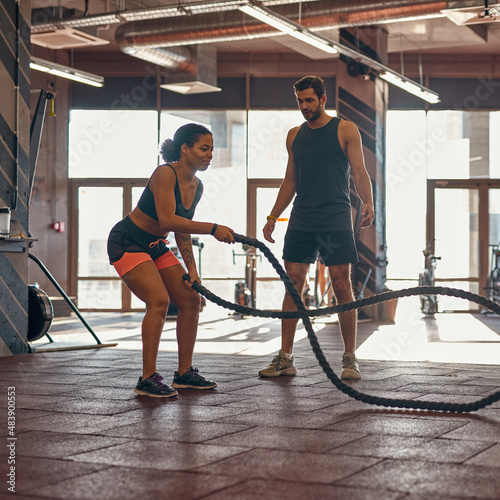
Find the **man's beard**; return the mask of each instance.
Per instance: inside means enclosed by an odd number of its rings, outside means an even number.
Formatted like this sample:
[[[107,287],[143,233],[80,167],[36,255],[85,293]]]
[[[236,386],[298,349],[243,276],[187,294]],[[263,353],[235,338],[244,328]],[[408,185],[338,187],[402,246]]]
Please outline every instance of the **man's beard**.
[[[320,117],[322,111],[321,106],[322,105],[318,105],[318,107],[314,110],[311,113],[308,117],[303,117],[308,121],[313,121]]]

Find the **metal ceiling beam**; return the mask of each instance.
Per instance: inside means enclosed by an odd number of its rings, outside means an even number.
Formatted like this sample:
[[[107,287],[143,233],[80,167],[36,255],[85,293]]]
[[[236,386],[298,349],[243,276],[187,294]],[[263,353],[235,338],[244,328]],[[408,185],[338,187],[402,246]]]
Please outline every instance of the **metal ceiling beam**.
[[[151,48],[158,47],[169,47],[242,40],[249,39],[281,36],[284,34],[272,27],[250,19],[239,12],[235,11],[226,13],[223,17],[212,14],[185,17],[173,23],[170,19],[155,19],[125,23],[117,28],[115,38],[121,48],[130,46]],[[413,2],[401,6],[402,1],[368,2],[354,6],[352,2],[319,0],[302,9],[303,15],[299,20],[298,16],[297,5],[285,5],[278,9],[274,9],[277,15],[282,15],[310,30],[317,31],[384,23],[444,16],[441,11],[446,5],[446,1]],[[240,6],[247,2],[240,0]]]
[[[170,6],[118,11],[114,12],[54,19],[49,13],[52,12],[52,8],[36,10],[31,29],[32,33],[67,27],[78,28],[114,24],[120,24],[126,22],[145,20],[168,18],[189,16],[199,14],[204,14],[217,13],[237,10],[245,0],[225,0],[221,1],[213,1],[181,4],[180,2],[176,5]],[[263,0],[262,4],[266,6],[275,6],[298,3],[298,0]],[[317,0],[300,0],[304,3],[319,1]]]

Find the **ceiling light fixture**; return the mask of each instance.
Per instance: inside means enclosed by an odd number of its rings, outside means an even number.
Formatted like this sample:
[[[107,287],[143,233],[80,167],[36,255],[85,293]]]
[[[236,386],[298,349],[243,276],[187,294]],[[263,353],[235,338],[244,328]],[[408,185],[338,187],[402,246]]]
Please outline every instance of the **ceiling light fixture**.
[[[161,88],[175,92],[183,94],[194,94],[214,92],[218,92],[222,90],[222,89],[216,86],[208,84],[204,82],[196,80],[195,81],[191,81],[176,83],[164,83],[160,85]]]
[[[440,103],[440,99],[438,94],[428,89],[401,75],[390,72],[383,72],[378,74],[379,77],[387,82],[396,86],[415,96],[420,98],[432,104]]]
[[[339,51],[333,45],[331,41],[327,38],[312,32],[303,26],[292,21],[285,17],[275,13],[269,9],[253,3],[250,3],[240,6],[239,10],[252,17],[260,21],[273,27],[278,30],[296,38],[308,44],[324,51],[330,54],[335,54]]]
[[[434,104],[440,102],[439,95],[433,91],[392,70],[392,69],[356,50],[344,45],[312,32],[307,28],[257,3],[253,0],[250,0],[240,6],[239,10],[283,32],[301,40],[317,48],[319,48],[331,54],[339,53],[357,62],[363,63],[376,72],[377,76],[394,85],[430,103]]]
[[[31,57],[30,68],[34,70],[44,72],[75,81],[96,87],[102,87],[104,83],[104,77],[83,71],[56,63],[35,57]]]

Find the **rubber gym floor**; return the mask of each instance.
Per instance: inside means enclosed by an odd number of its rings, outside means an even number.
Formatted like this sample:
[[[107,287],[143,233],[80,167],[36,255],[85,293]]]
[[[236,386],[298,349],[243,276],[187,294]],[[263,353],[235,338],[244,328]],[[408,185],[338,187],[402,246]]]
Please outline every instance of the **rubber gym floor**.
[[[212,391],[180,391],[177,398],[159,399],[135,396],[133,390],[141,370],[140,314],[89,314],[85,317],[104,343],[118,343],[112,347],[78,349],[95,343],[77,318],[55,318],[50,333],[55,342],[50,345],[45,338],[33,343],[37,353],[0,358],[1,418],[0,435],[5,443],[0,448],[1,498],[12,498],[12,483],[17,499],[143,499],[298,499],[500,499],[500,401],[470,414],[389,408],[358,402],[336,389],[323,373],[313,353],[303,327],[299,327],[294,351],[298,376],[259,380],[257,371],[268,364],[279,348],[280,320],[233,316],[210,303],[201,315],[195,362],[201,373],[219,383]],[[441,313],[432,318],[421,318],[416,297],[399,302],[394,324],[360,320],[358,340],[362,381],[347,382],[361,392],[381,397],[459,403],[473,402],[500,390],[500,318],[492,314]],[[321,346],[334,371],[339,374],[342,345],[335,315],[314,320],[314,327]],[[175,321],[166,322],[160,348],[158,369],[169,383],[176,366]],[[8,410],[14,411],[14,419],[8,419]],[[53,350],[67,346],[72,350]]]

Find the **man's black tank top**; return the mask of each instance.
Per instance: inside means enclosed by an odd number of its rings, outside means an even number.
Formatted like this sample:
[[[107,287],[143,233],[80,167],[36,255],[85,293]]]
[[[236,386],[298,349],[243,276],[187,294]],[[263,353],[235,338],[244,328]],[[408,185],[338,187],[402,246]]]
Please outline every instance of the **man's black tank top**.
[[[313,232],[344,230],[352,230],[352,223],[349,182],[350,178],[350,168],[348,160],[339,143],[338,132],[339,118],[334,117],[324,126],[318,129],[309,128],[306,122],[301,126],[292,144],[292,150],[296,173],[296,195],[290,217],[289,228],[297,230]]]
[[[190,208],[186,209],[183,204],[176,171],[170,164],[166,164],[174,171],[176,178],[176,182],[174,190],[176,203],[176,209],[175,214],[190,220],[193,218],[196,207],[201,197],[203,190],[203,186],[201,180],[199,179],[196,193],[192,204]],[[139,209],[154,219],[158,220],[154,197],[150,187],[150,182],[149,180],[138,202]]]

